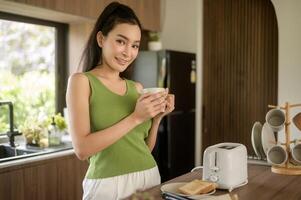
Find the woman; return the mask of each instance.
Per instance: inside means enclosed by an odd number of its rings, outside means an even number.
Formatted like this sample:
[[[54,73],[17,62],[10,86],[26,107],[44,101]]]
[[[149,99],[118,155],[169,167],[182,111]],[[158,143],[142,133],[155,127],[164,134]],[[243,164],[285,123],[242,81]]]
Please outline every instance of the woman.
[[[120,77],[120,73],[124,72],[137,56],[141,37],[141,25],[133,10],[122,4],[114,2],[107,6],[99,17],[89,39],[83,55],[84,72],[73,74],[69,79],[66,97],[70,120],[70,130],[76,155],[82,160],[89,159],[89,167],[83,183],[84,194],[82,199],[121,199],[129,196],[138,189],[145,189],[160,184],[160,175],[155,161],[151,154],[156,141],[158,127],[162,117],[174,110],[174,96],[165,91],[153,94],[148,93],[140,95],[139,93],[143,88],[141,84]]]

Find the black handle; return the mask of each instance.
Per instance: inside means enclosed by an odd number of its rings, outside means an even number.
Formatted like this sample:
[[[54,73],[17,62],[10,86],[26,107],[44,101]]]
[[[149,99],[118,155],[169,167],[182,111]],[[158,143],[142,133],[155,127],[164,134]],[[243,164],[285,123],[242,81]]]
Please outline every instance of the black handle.
[[[179,195],[168,192],[164,192],[163,191],[162,196],[164,199],[173,200],[191,200],[191,198],[187,197],[179,196]]]

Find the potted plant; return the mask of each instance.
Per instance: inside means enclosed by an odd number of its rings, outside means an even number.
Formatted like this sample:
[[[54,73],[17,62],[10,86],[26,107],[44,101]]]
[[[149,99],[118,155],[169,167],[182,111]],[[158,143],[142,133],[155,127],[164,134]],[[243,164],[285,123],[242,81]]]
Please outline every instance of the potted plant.
[[[21,128],[21,131],[24,136],[26,140],[26,144],[30,146],[39,147],[43,148],[49,146],[48,137],[48,132],[47,128],[48,124],[46,120],[40,121],[36,119],[32,118],[27,118],[27,119],[24,123]]]
[[[160,40],[160,36],[158,32],[151,31],[148,35],[149,35],[148,49],[152,51],[157,51],[162,49],[162,42]]]
[[[66,122],[63,116],[59,113],[55,115],[48,119],[50,125],[48,131],[49,129],[49,145],[51,146],[60,145],[62,141],[62,136],[65,134],[67,126]]]
[[[46,117],[42,119],[38,119],[34,117],[30,117],[26,119],[26,120],[21,128],[22,133],[24,136],[26,140],[26,144],[30,146],[40,147],[42,148],[61,144],[61,140],[63,135],[65,134],[67,126],[66,122],[63,116],[59,113],[51,117]]]

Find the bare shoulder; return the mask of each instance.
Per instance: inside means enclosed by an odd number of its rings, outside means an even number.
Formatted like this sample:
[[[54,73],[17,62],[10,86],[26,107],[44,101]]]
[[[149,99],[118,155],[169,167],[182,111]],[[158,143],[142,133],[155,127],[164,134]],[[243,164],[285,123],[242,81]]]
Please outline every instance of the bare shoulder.
[[[78,87],[85,87],[89,86],[89,81],[87,77],[84,73],[75,73],[71,75],[70,76],[68,80],[68,84],[69,86],[76,85]]]
[[[68,83],[67,92],[70,91],[80,91],[84,92],[85,91],[89,92],[90,88],[89,87],[89,81],[87,77],[84,73],[75,73],[69,76]]]
[[[135,85],[138,92],[141,91],[142,91],[143,87],[143,85],[141,83],[137,82],[135,82]]]
[[[73,73],[75,74],[71,74],[69,78],[69,82],[79,82],[77,81],[82,82],[88,81],[88,79],[84,73]]]

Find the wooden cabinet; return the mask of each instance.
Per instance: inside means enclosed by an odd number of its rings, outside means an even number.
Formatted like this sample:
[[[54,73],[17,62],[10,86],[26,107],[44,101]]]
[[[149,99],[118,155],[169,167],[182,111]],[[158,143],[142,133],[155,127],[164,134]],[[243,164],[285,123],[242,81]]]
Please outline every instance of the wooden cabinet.
[[[0,169],[0,199],[11,200],[28,200],[26,199],[35,200],[52,200],[56,199],[73,200],[78,200],[82,199],[82,181],[88,166],[87,162],[84,162],[77,159],[75,155],[70,155],[62,157],[46,160]]]
[[[58,182],[58,172],[59,168],[57,168],[57,163],[55,162],[50,162],[52,163],[47,163],[31,167],[25,168],[21,171],[23,171],[23,181],[24,185],[23,194],[21,193],[20,199],[33,199],[56,199],[58,193],[57,186],[56,186]],[[12,183],[11,187],[14,187],[14,183]]]
[[[4,0],[7,2],[11,2],[16,4],[12,6],[24,7],[29,6],[33,7],[42,8],[43,12],[48,11],[44,9],[50,10],[82,17],[91,19],[92,20],[96,20],[99,15],[106,5],[112,2],[114,0],[90,0],[86,1],[80,0]],[[160,14],[161,0],[122,0],[118,1],[129,6],[134,10],[141,21],[143,25],[144,29],[149,30],[156,31],[160,31]],[[34,11],[30,8],[31,12]],[[42,12],[41,10],[36,12]]]
[[[78,199],[82,199],[82,182],[83,180],[88,167],[88,163],[79,160],[74,156],[73,158],[69,158],[67,162],[59,162],[57,163],[58,171],[58,183],[57,181],[58,190],[57,195],[58,193],[57,199],[71,200]],[[74,183],[72,184],[69,183]],[[69,191],[67,192],[64,191]]]
[[[23,200],[24,198],[23,196],[22,199],[20,193],[24,193],[24,186],[23,171],[21,170],[13,170],[15,171],[10,171],[6,173],[0,173],[0,199],[11,200],[16,200],[14,199]]]

